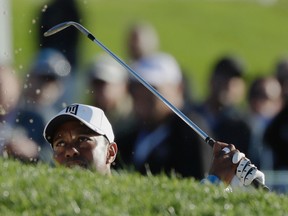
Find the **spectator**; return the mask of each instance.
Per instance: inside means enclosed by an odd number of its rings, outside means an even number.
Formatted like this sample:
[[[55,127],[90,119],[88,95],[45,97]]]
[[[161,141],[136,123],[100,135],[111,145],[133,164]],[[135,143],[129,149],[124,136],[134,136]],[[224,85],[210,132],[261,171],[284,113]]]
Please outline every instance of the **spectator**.
[[[51,162],[52,150],[41,135],[41,131],[49,119],[57,113],[57,110],[62,109],[69,101],[65,96],[65,92],[70,90],[66,88],[67,78],[71,72],[71,67],[67,59],[58,50],[47,48],[39,51],[33,60],[30,68],[27,74],[27,78],[21,100],[21,104],[19,104],[20,110],[20,114],[19,118],[24,122],[34,121],[33,122],[36,137],[37,133],[37,144],[41,146],[41,156],[45,162],[46,161]],[[28,124],[27,127],[31,127]]]
[[[132,99],[130,94],[128,90],[128,72],[117,62],[111,57],[103,53],[94,57],[87,69],[88,74],[88,78],[87,83],[91,92],[90,96],[90,100],[92,105],[100,108],[104,111],[112,124],[115,135],[118,136],[118,134],[123,134],[130,130],[132,123],[133,125]]]
[[[11,134],[12,126],[17,123],[15,122],[17,113],[16,109],[21,93],[20,85],[20,81],[13,70],[14,69],[9,66],[0,65],[0,126],[1,128],[0,132],[1,142],[0,149],[1,155],[3,154],[6,142],[9,137],[9,134]]]
[[[253,161],[256,166],[262,169],[271,169],[272,160],[271,156],[271,152],[267,149],[263,143],[263,135],[266,128],[275,115],[279,112],[282,107],[282,103],[281,88],[280,84],[276,78],[271,76],[260,76],[253,81],[248,91],[248,104],[249,110],[247,118],[248,122],[251,127],[252,136],[248,151],[248,155]]]
[[[243,64],[238,57],[228,55],[219,59],[213,67],[210,79],[208,97],[204,102],[197,107],[198,112],[205,118],[214,135],[215,139],[224,141],[228,143],[233,143],[238,149],[247,154],[248,149],[248,145],[250,141],[250,128],[245,120],[245,116],[239,108],[240,103],[244,100],[245,88],[246,86],[244,78],[245,69]]]
[[[159,51],[159,38],[155,28],[150,24],[146,22],[137,22],[139,23],[134,23],[129,29],[127,35],[127,41],[128,55],[132,63],[139,60],[144,57],[148,56],[155,53]]]
[[[287,101],[288,95],[288,60],[284,58],[279,61],[276,66],[275,74],[281,85],[283,101],[284,105],[280,112],[276,115],[268,126],[265,132],[264,136],[265,142],[269,148],[271,148],[273,155],[273,170],[288,170],[288,160],[287,156],[288,148],[288,138],[287,136],[288,132],[287,127],[288,129],[287,113],[288,115],[288,105]]]
[[[40,160],[47,162],[49,161],[49,156],[45,157],[46,149],[51,149],[46,142],[46,147],[40,133],[44,126],[44,123],[38,114],[24,113],[19,107],[19,100],[21,96],[21,80],[17,76],[13,68],[6,66],[0,66],[0,109],[1,113],[0,118],[1,119],[0,126],[0,134],[1,142],[0,151],[1,155],[7,155],[19,159],[26,162],[34,162]],[[42,124],[42,127],[37,127]]]
[[[287,134],[288,122],[286,118],[288,114],[288,108],[287,103],[286,103],[282,110],[277,114],[268,126],[265,131],[264,138],[265,142],[272,151],[273,153],[273,169],[276,170],[287,170],[288,168],[288,161],[287,157],[288,147],[288,141]]]
[[[282,94],[284,102],[285,103],[287,102],[288,98],[288,58],[282,58],[284,59],[280,59],[276,66],[276,68],[275,73],[276,77],[280,83],[282,90]]]
[[[28,72],[24,92],[22,103],[24,109],[39,113],[42,116],[45,123],[61,109],[65,106],[71,102],[64,96],[65,91],[69,91],[71,86],[66,86],[67,78],[71,71],[71,67],[67,59],[58,51],[54,49],[47,48],[39,51],[31,64],[31,67]]]
[[[199,137],[194,131],[159,100],[141,84],[132,77],[130,87],[137,124],[127,135],[119,137],[117,141],[119,148],[119,164],[126,168],[131,166],[144,175],[150,172],[153,174],[159,174],[163,172],[169,175],[174,172],[184,177],[192,176],[198,179],[202,178],[207,174],[212,154],[211,149],[204,142],[202,143]],[[145,80],[153,86],[169,101],[176,107],[181,110],[184,108],[184,101],[182,75],[178,63],[171,55],[159,53],[142,59],[132,66],[138,73]],[[200,125],[200,117],[195,114],[186,112],[187,115]],[[202,129],[205,126],[201,125]]]
[[[65,91],[63,97],[67,100],[68,104],[75,100],[78,100],[80,96],[78,89],[83,87],[81,85],[82,83],[78,81],[81,77],[78,73],[79,63],[78,58],[80,54],[79,47],[79,31],[74,28],[68,28],[60,32],[52,37],[45,37],[44,33],[51,28],[60,23],[68,21],[74,21],[80,23],[81,19],[81,12],[78,6],[77,1],[73,0],[50,0],[49,3],[44,6],[39,17],[39,33],[38,37],[40,46],[40,49],[52,49],[56,50],[62,54],[68,61],[71,67],[71,71],[69,75],[65,79],[65,86],[74,86],[73,88],[69,88],[69,90]]]
[[[156,28],[151,24],[147,22],[137,22],[130,26],[127,35],[127,41],[128,55],[131,65],[135,64],[143,58],[149,57],[161,52],[160,49],[160,39]],[[181,65],[182,79],[184,89],[185,105],[185,109],[193,109],[193,100],[191,92],[191,87],[186,76],[185,75],[184,70]]]

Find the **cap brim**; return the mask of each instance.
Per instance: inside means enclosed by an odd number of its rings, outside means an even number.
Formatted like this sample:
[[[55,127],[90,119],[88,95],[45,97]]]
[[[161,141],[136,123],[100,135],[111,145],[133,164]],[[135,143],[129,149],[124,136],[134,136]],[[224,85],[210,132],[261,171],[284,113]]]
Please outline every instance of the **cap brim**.
[[[57,116],[48,122],[44,130],[44,132],[43,134],[46,140],[50,143],[52,143],[56,130],[62,125],[68,121],[74,120],[78,120],[87,126],[87,127],[101,135],[105,135],[102,131],[97,128],[94,127],[90,124],[77,116],[68,113],[64,113]]]

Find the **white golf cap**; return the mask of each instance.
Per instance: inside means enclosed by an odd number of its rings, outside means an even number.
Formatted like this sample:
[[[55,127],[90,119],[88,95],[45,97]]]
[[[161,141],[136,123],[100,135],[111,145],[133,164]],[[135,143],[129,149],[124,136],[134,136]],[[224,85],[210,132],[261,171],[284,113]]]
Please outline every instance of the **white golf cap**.
[[[82,104],[72,104],[64,109],[60,112],[52,119],[48,122],[44,130],[43,134],[46,140],[51,143],[56,131],[57,127],[69,120],[73,119],[77,119],[87,126],[89,128],[101,135],[103,135],[108,139],[110,143],[114,141],[114,135],[112,127],[109,121],[102,110],[96,107],[91,106]]]
[[[174,57],[166,53],[158,53],[146,57],[137,62],[133,65],[132,66],[135,71],[136,72],[145,80],[150,84],[154,86],[157,86],[167,84],[177,84],[181,83],[182,79],[182,73],[180,67],[178,63]],[[132,81],[136,79],[132,77]]]

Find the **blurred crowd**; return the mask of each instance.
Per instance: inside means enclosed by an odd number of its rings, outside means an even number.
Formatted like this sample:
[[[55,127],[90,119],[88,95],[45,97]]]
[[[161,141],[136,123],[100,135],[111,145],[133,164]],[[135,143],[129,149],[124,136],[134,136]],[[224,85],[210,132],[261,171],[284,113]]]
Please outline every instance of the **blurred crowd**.
[[[115,164],[115,169],[129,169],[138,171],[144,175],[165,173],[169,175],[173,173],[186,177],[201,179],[207,174],[212,156],[212,149],[185,123],[136,79],[127,72],[122,66],[106,53],[97,53],[84,68],[79,68],[78,52],[79,32],[74,27],[64,30],[51,37],[43,38],[43,33],[55,25],[68,20],[80,22],[80,16],[74,1],[70,0],[52,2],[41,16],[39,22],[39,35],[37,43],[42,44],[33,58],[24,79],[20,78],[19,73],[10,65],[0,65],[0,152],[3,157],[12,157],[28,163],[43,162],[53,164],[51,146],[43,139],[43,130],[46,123],[58,112],[71,103],[86,103],[103,109],[112,124],[119,149],[119,155]],[[234,144],[238,149],[247,155],[260,170],[288,170],[288,164],[288,103],[288,59],[279,59],[271,73],[253,78],[252,82],[247,82],[247,69],[241,56],[233,55],[220,56],[211,67],[207,89],[208,94],[202,101],[196,101],[191,97],[193,89],[186,78],[187,74],[172,53],[163,52],[160,48],[160,39],[154,26],[145,22],[139,22],[127,28],[125,44],[128,58],[124,61],[171,103],[180,110],[210,136],[216,140]]]

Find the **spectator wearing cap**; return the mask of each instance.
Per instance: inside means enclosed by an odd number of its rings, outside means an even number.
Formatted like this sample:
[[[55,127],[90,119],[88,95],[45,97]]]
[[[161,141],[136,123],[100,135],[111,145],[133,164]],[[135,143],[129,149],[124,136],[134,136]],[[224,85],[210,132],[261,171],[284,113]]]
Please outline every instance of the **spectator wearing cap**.
[[[88,74],[87,78],[88,78],[87,82],[89,89],[89,100],[91,105],[101,108],[105,112],[111,123],[113,127],[115,135],[126,133],[129,129],[133,123],[132,100],[131,96],[128,90],[128,72],[117,62],[111,57],[104,53],[100,54],[96,55],[88,66],[87,70]]]
[[[23,107],[26,109],[34,111],[40,113],[43,117],[45,123],[53,116],[58,112],[58,110],[70,103],[70,99],[66,98],[66,91],[69,91],[66,88],[66,83],[71,71],[71,65],[63,54],[59,51],[50,48],[46,48],[39,51],[31,64],[31,67],[28,72],[24,90]]]
[[[50,48],[40,50],[32,61],[31,66],[28,71],[24,85],[24,89],[21,95],[21,99],[18,104],[19,108],[17,117],[18,125],[20,124],[29,130],[29,137],[35,141],[39,148],[39,159],[45,162],[52,163],[52,150],[43,137],[41,132],[49,119],[57,113],[60,108],[70,101],[64,96],[66,90],[65,85],[71,70],[71,67],[68,61],[61,52]]]
[[[111,172],[110,167],[116,157],[117,151],[117,145],[114,141],[114,135],[112,127],[104,112],[100,108],[82,104],[73,104],[68,106],[60,112],[48,122],[44,130],[44,137],[52,146],[56,163],[67,167],[81,166],[80,167],[98,171],[98,172],[104,174],[110,174]]]
[[[165,173],[169,175],[175,173],[183,177],[194,177],[201,180],[208,171],[209,165],[212,154],[211,150],[208,145],[201,141],[199,136],[161,101],[157,98],[139,82],[132,77],[130,81],[130,89],[133,100],[133,105],[137,124],[124,136],[119,136],[117,141],[119,149],[119,155],[118,160],[121,168],[126,168],[131,167],[145,176],[148,173],[156,174]],[[131,66],[140,76],[154,87],[164,97],[180,110],[184,108],[184,102],[182,76],[179,66],[175,58],[168,54],[164,53],[159,53],[143,58]],[[185,113],[194,121],[199,124],[199,119],[191,113]]]
[[[228,143],[233,143],[238,149],[247,154],[247,150],[250,140],[251,132],[248,124],[246,121],[244,110],[241,110],[240,105],[244,100],[246,85],[244,78],[245,70],[246,70],[242,61],[238,56],[227,55],[218,59],[213,66],[208,87],[208,93],[207,97],[197,108],[198,112],[205,118],[213,133],[213,136],[217,139],[222,140]]]

